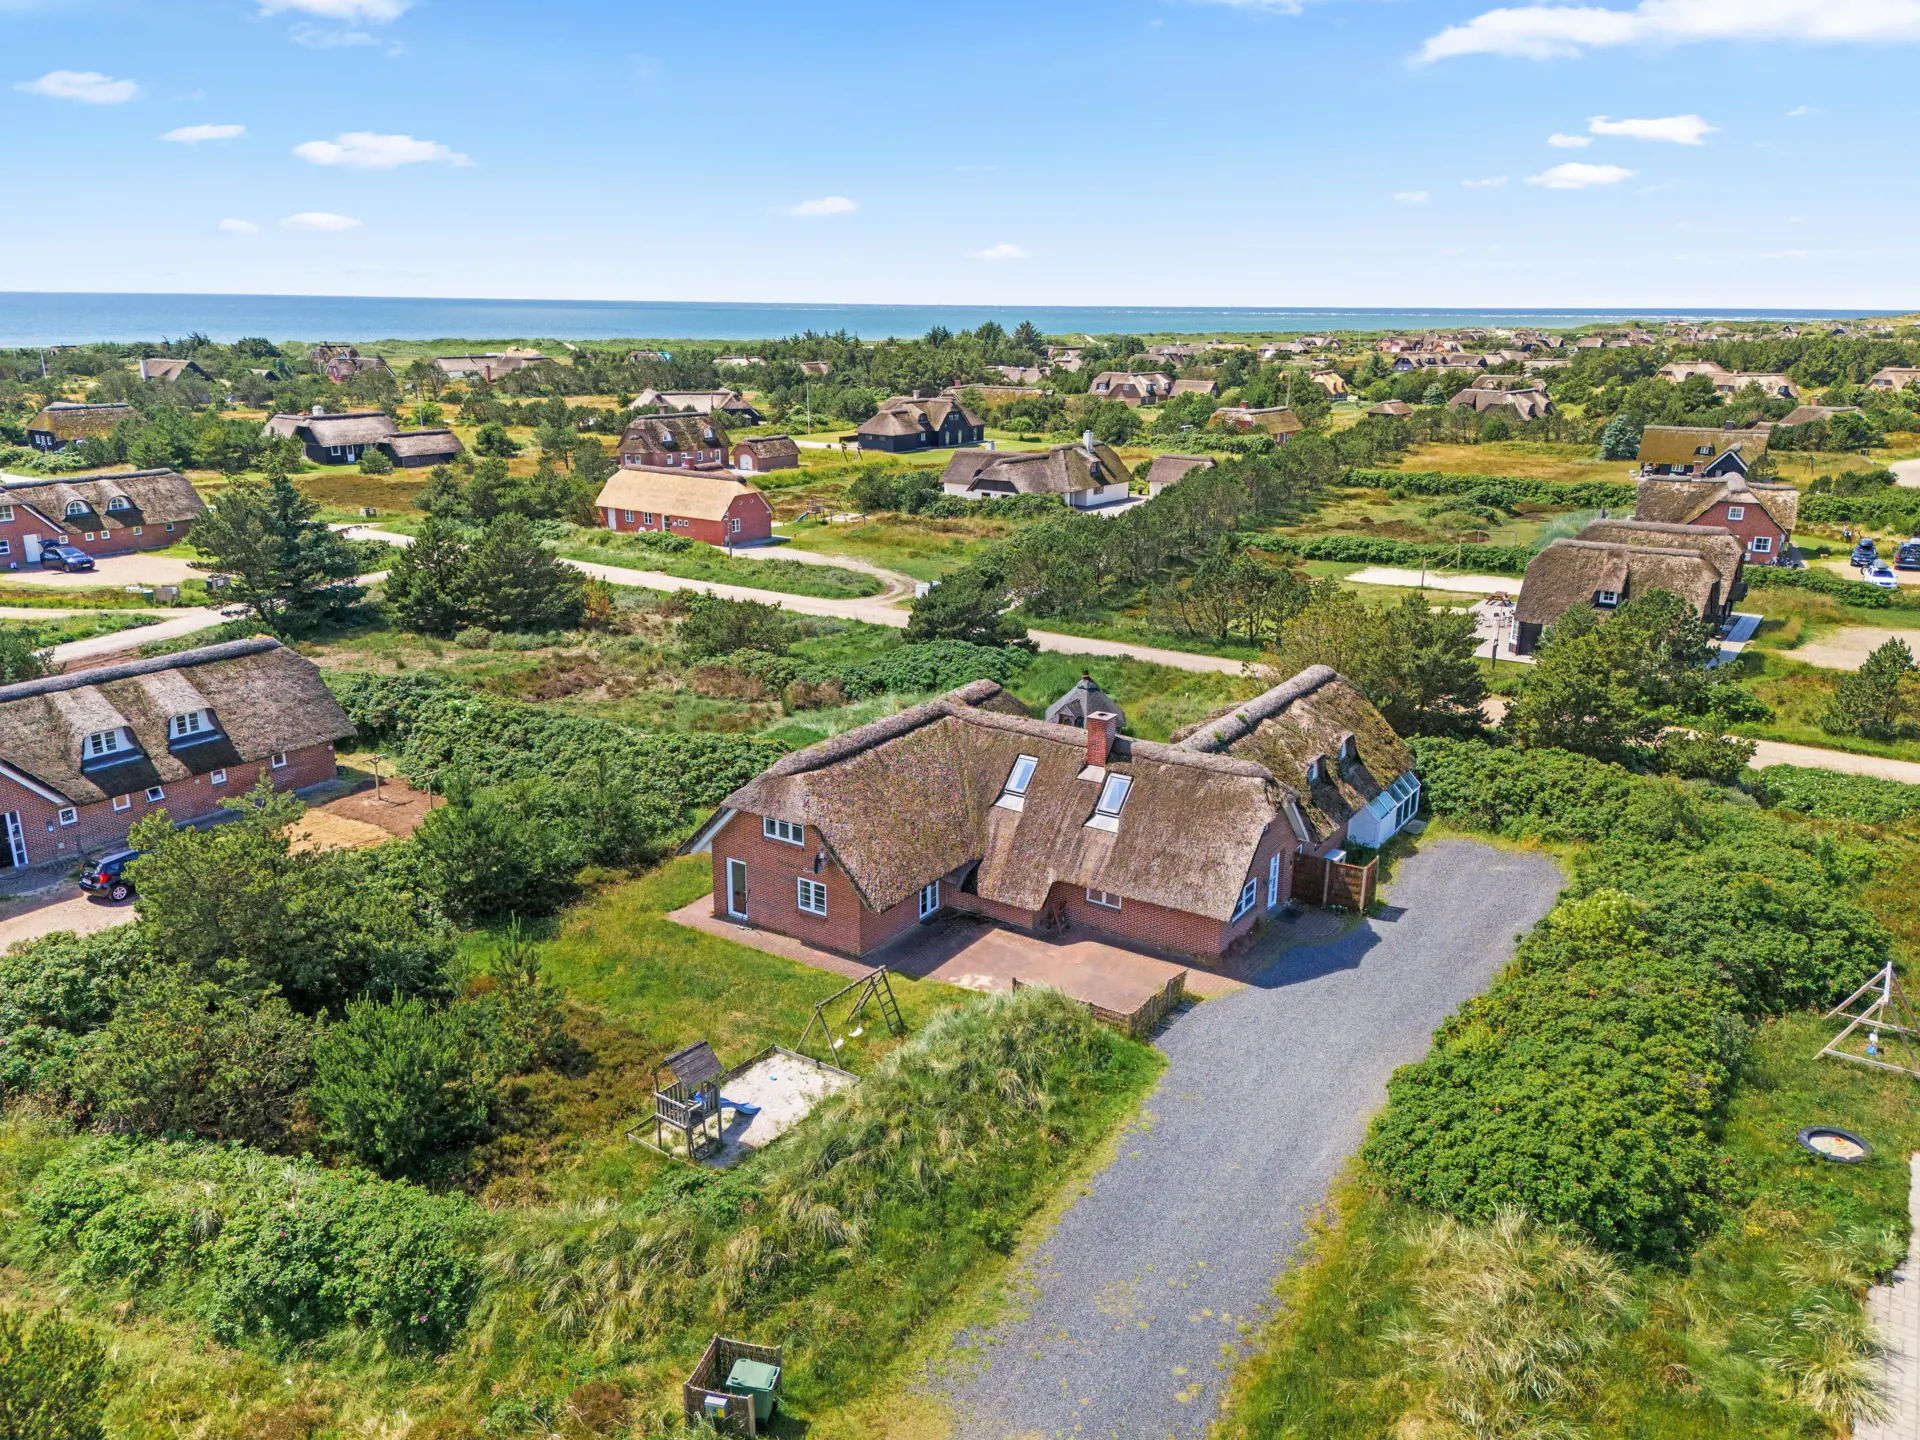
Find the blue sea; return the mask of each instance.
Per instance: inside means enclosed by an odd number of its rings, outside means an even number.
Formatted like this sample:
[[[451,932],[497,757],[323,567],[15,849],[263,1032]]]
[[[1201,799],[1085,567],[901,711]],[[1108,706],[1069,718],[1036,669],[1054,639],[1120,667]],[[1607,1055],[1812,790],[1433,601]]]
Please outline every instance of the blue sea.
[[[925,306],[453,299],[390,297],[0,292],[0,348],[177,338],[196,331],[223,342],[249,335],[281,340],[364,342],[453,338],[478,341],[635,339],[736,341],[845,330],[864,339],[918,336],[937,325],[958,331],[992,319],[1009,329],[1027,319],[1049,335],[1258,333],[1532,327],[1562,329],[1612,322],[1848,319],[1891,311],[1773,310],[1539,310],[1127,307]]]

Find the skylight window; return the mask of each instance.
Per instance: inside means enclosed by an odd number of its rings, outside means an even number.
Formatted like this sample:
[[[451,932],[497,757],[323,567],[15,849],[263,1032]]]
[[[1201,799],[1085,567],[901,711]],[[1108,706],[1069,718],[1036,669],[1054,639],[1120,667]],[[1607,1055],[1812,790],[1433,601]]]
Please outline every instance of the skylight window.
[[[1129,776],[1111,773],[1106,779],[1099,799],[1096,805],[1096,815],[1117,817],[1126,801],[1132,782]]]
[[[1037,768],[1037,757],[1023,754],[1017,757],[996,803],[998,807],[1019,811],[1024,809],[1024,798]]]

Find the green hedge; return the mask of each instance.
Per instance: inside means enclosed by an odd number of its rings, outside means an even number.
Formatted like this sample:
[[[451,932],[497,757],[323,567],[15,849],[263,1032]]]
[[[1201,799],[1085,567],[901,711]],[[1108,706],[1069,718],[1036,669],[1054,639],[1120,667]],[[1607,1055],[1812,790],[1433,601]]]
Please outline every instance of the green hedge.
[[[1636,487],[1632,482],[1594,481],[1559,482],[1535,478],[1464,474],[1354,469],[1348,473],[1348,484],[1388,490],[1389,494],[1420,496],[1468,495],[1481,490],[1503,491],[1521,502],[1579,509],[1632,508],[1636,502]]]
[[[796,681],[814,684],[838,683],[849,700],[885,694],[911,694],[948,691],[983,678],[1007,685],[1026,665],[1030,657],[1026,652],[1008,647],[982,646],[955,639],[893,646],[870,660],[831,665],[813,664],[802,658],[749,650],[737,651],[720,658],[721,665],[751,672],[778,689]]]
[[[1920,817],[1920,786],[1885,779],[1777,764],[1760,770],[1755,788],[1766,804],[1823,819],[1848,820],[1866,824],[1892,824]]]
[[[1856,607],[1869,609],[1920,608],[1920,601],[1910,601],[1903,592],[1884,590],[1861,581],[1850,580],[1826,570],[1789,568],[1773,566],[1748,566],[1744,573],[1748,588],[1791,588],[1827,596]]]
[[[1798,517],[1802,522],[1817,524],[1864,524],[1900,530],[1909,534],[1920,533],[1920,492],[1896,489],[1880,493],[1841,497],[1830,495],[1802,495]]]
[[[335,674],[327,681],[365,743],[385,746],[409,781],[422,786],[436,775],[458,771],[477,784],[607,773],[612,781],[646,798],[660,823],[671,823],[692,809],[714,805],[785,753],[776,741],[740,736],[663,734],[638,731],[611,721],[558,713],[554,709],[481,695],[451,680],[427,674],[391,675]]]
[[[1462,545],[1425,544],[1362,536],[1333,535],[1314,537],[1260,538],[1257,546],[1270,552],[1297,555],[1302,559],[1409,567],[1447,568],[1499,575],[1522,575],[1535,552],[1527,547],[1470,543]]]
[[[1740,793],[1648,775],[1569,754],[1421,737],[1411,742],[1432,811],[1471,828],[1549,843],[1590,842],[1572,858],[1573,885],[1497,984],[1444,1025],[1428,1058],[1397,1073],[1365,1152],[1392,1192],[1463,1216],[1483,1219],[1503,1205],[1518,1205],[1547,1221],[1573,1223],[1607,1246],[1644,1258],[1677,1258],[1716,1224],[1728,1167],[1713,1142],[1744,1043],[1745,1016],[1830,1005],[1886,962],[1891,937],[1853,898],[1875,871],[1872,846],[1828,838],[1815,843],[1795,821],[1758,809]]]
[[[480,1250],[489,1225],[483,1211],[462,1196],[438,1196],[405,1182],[388,1182],[358,1170],[325,1170],[307,1160],[269,1157],[237,1147],[96,1137],[72,1143],[36,1177],[22,1205],[45,1245],[70,1254],[84,1278],[133,1286],[169,1285],[227,1342],[256,1337],[300,1344],[345,1327],[368,1331],[393,1348],[441,1349],[463,1325],[480,1276]]]

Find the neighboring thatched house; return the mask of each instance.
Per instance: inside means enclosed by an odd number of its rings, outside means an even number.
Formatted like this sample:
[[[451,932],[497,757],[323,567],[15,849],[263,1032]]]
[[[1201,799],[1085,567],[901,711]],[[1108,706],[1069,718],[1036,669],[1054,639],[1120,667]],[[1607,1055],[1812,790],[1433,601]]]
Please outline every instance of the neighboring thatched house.
[[[618,443],[619,463],[626,468],[666,468],[695,466],[724,467],[730,462],[732,446],[723,424],[714,416],[684,413],[663,413],[634,418],[625,428]]]
[[[1513,644],[1516,653],[1531,653],[1544,629],[1573,607],[1586,605],[1607,613],[1634,596],[1656,588],[1679,595],[1700,615],[1720,625],[1731,614],[1732,595],[1724,579],[1724,559],[1714,552],[1703,530],[1701,543],[1685,549],[1670,543],[1629,543],[1618,540],[1560,539],[1536,554],[1527,567],[1516,609],[1517,633]]]
[[[732,466],[738,470],[758,473],[800,467],[799,446],[790,436],[778,435],[743,439],[735,442],[732,448]]]
[[[688,412],[703,416],[717,416],[739,425],[757,425],[763,423],[763,416],[744,396],[730,389],[679,392],[646,389],[636,397],[629,408],[639,410],[654,408],[670,412]]]
[[[772,930],[842,954],[864,956],[949,909],[1032,930],[1068,926],[1215,960],[1291,896],[1296,854],[1325,855],[1363,815],[1386,809],[1385,828],[1410,818],[1419,796],[1405,752],[1378,715],[1329,669],[1317,666],[1175,745],[1123,737],[1116,711],[1086,713],[1081,728],[1034,718],[996,683],[984,680],[789,755],[730,796],[685,849],[712,855],[715,916]],[[1297,736],[1310,738],[1319,763],[1299,768],[1309,795],[1254,756],[1264,750],[1292,766]]]
[[[1089,388],[1089,393],[1104,400],[1118,401],[1133,407],[1158,404],[1172,394],[1174,382],[1170,375],[1159,372],[1132,373],[1108,371],[1097,375]]]
[[[1750,386],[1756,387],[1769,399],[1799,399],[1799,387],[1785,374],[1736,372],[1722,374],[1713,378],[1716,393],[1728,397],[1738,396]]]
[[[1045,370],[1040,366],[996,365],[994,368],[1006,384],[1014,386],[1039,386],[1045,377]]]
[[[28,444],[34,449],[49,453],[65,449],[86,439],[107,437],[121,421],[133,418],[136,413],[131,405],[124,403],[89,404],[56,400],[38,413],[26,426]]]
[[[859,448],[899,453],[979,444],[985,437],[985,423],[956,400],[948,397],[931,398],[893,397],[882,404],[875,415],[860,424],[856,432]]]
[[[1840,414],[1863,414],[1858,406],[1833,406],[1814,404],[1801,404],[1772,425],[1776,427],[1791,427],[1809,424],[1829,422]]]
[[[1413,408],[1407,401],[1396,399],[1389,399],[1373,405],[1366,411],[1366,415],[1383,418],[1405,418],[1411,416]]]
[[[1215,457],[1204,455],[1169,454],[1154,457],[1147,476],[1149,497],[1158,496],[1168,487],[1179,482],[1194,471],[1217,468]]]
[[[314,358],[327,378],[334,383],[344,383],[360,374],[386,370],[388,366],[382,358],[375,356],[362,356],[352,347],[323,345],[314,350]]]
[[[1273,437],[1276,442],[1283,444],[1306,428],[1289,407],[1250,407],[1243,402],[1240,406],[1216,408],[1208,424],[1247,433],[1263,432]]]
[[[1920,384],[1920,368],[1891,366],[1878,371],[1866,382],[1869,388],[1884,390],[1902,390]]]
[[[1056,445],[1044,451],[1012,452],[964,450],[951,457],[941,479],[945,494],[970,499],[994,499],[1026,494],[1055,495],[1071,508],[1086,509],[1125,501],[1129,494],[1130,472],[1116,452],[1087,434],[1079,445]]]
[[[1751,465],[1765,452],[1768,442],[1765,432],[1754,430],[1730,430],[1701,427],[1646,426],[1642,432],[1637,458],[1641,477],[1668,476],[1708,479],[1732,474],[1747,475]]]
[[[359,411],[330,414],[317,404],[309,414],[275,414],[263,427],[270,436],[296,438],[301,444],[306,458],[313,463],[325,465],[343,465],[356,463],[366,451],[399,434],[400,428],[397,422],[381,411]]]
[[[1507,412],[1516,420],[1525,422],[1551,415],[1554,407],[1544,388],[1505,389],[1485,388],[1477,385],[1458,392],[1448,400],[1448,409],[1471,410],[1477,413]]]
[[[253,638],[165,656],[0,686],[0,804],[8,816],[6,845],[0,845],[0,869],[71,863],[121,843],[133,823],[162,808],[176,824],[202,818],[239,801],[263,775],[279,790],[309,787],[335,778],[333,743],[356,733],[313,664],[273,638]]]
[[[396,433],[374,443],[399,468],[420,468],[452,463],[463,453],[463,444],[449,428],[430,428]]]
[[[1311,383],[1318,385],[1330,395],[1337,398],[1345,396],[1350,393],[1346,379],[1335,370],[1313,370],[1309,376]]]
[[[431,363],[450,379],[480,379],[491,383],[547,358],[539,351],[513,348],[503,352],[489,352],[477,355],[447,356],[435,357]]]
[[[174,358],[141,358],[136,363],[137,374],[142,381],[155,382],[170,382],[179,380],[183,375],[191,374],[202,380],[211,380],[211,376],[192,359]]]
[[[677,535],[718,546],[760,544],[771,540],[772,511],[763,494],[739,475],[714,465],[704,468],[644,468],[623,466],[605,484],[595,502],[606,528],[621,533],[651,532]]]
[[[1176,397],[1187,394],[1198,394],[1210,397],[1216,397],[1220,394],[1217,381],[1210,379],[1191,378],[1174,380],[1170,395]]]
[[[830,374],[833,367],[831,361],[821,360],[805,360],[798,362],[799,369],[808,377],[820,377]]]
[[[1675,385],[1697,376],[1705,376],[1715,381],[1727,373],[1722,366],[1710,360],[1678,361],[1662,366],[1655,374]]]
[[[160,548],[185,539],[206,505],[187,478],[167,468],[77,478],[37,479],[9,478],[0,490],[0,569],[38,563],[46,544],[69,544],[94,556]]]
[[[1739,537],[1751,564],[1785,563],[1798,517],[1799,491],[1791,485],[1753,483],[1746,480],[1743,469],[1729,475],[1709,480],[1649,477],[1638,481],[1635,519],[1725,530]]]

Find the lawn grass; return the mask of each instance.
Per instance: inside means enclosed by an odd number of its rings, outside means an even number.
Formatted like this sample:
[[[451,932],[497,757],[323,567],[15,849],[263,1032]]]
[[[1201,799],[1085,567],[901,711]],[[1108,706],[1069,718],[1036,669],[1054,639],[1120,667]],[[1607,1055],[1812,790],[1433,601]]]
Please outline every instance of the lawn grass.
[[[1382,490],[1353,488],[1332,493],[1318,502],[1309,515],[1296,524],[1274,527],[1273,533],[1292,536],[1347,534],[1422,543],[1456,543],[1463,535],[1435,528],[1428,512],[1441,513],[1446,509],[1446,497],[1412,497],[1393,501]],[[1553,538],[1572,535],[1597,516],[1597,511],[1581,511],[1526,503],[1513,515],[1482,522],[1463,538],[1504,545],[1538,546]]]
[[[89,588],[59,588],[43,586],[0,587],[0,606],[42,609],[127,610],[152,608],[152,597],[128,592],[124,588],[96,585]],[[182,587],[184,602],[190,587],[197,586],[202,599],[194,603],[204,603],[204,582],[188,581]]]
[[[161,615],[130,614],[100,609],[91,613],[47,620],[15,620],[0,622],[10,629],[31,630],[36,645],[51,646],[87,639],[160,623]]]
[[[924,581],[938,580],[976,558],[990,545],[1013,531],[1014,523],[980,516],[950,519],[892,514],[883,518],[840,524],[800,523],[784,528],[790,543],[797,549],[858,559]]]
[[[679,578],[707,581],[796,595],[835,599],[858,598],[880,594],[887,587],[878,577],[852,570],[779,559],[745,559],[730,557],[712,546],[700,545],[677,553],[649,544],[639,537],[581,528],[549,548],[566,558],[665,574]]]
[[[1403,470],[1531,478],[1558,481],[1603,480],[1626,481],[1627,462],[1599,460],[1597,447],[1526,441],[1508,441],[1478,445],[1438,443],[1411,447],[1401,457],[1396,467]]]
[[[1732,732],[1746,738],[1811,746],[1843,752],[1920,762],[1920,734],[1911,726],[1902,727],[1907,733],[1889,742],[1829,733],[1819,725],[1834,694],[1836,682],[1845,672],[1806,665],[1777,654],[1749,649],[1741,660],[1742,685],[1769,706],[1774,716],[1766,721],[1741,721],[1730,726]]]
[[[1010,613],[1034,630],[1195,654],[1209,655],[1252,663],[1260,662],[1268,654],[1262,648],[1237,641],[1217,642],[1210,637],[1188,635],[1159,629],[1151,625],[1143,615],[1130,611],[1108,611],[1073,617],[1036,616],[1018,608]]]

